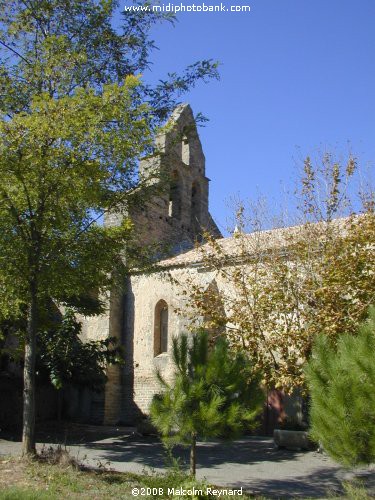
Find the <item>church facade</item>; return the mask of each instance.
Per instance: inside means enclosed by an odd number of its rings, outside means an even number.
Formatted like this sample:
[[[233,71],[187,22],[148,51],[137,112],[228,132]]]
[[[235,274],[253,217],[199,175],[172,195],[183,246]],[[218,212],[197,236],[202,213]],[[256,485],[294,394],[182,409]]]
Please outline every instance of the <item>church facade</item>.
[[[205,159],[190,106],[182,105],[176,109],[171,118],[171,126],[166,133],[158,138],[158,144],[161,154],[157,160],[144,160],[140,166],[141,173],[151,169],[169,178],[169,189],[155,197],[141,210],[131,214],[140,239],[146,244],[161,242],[166,244],[170,254],[158,263],[158,270],[145,273],[139,272],[129,276],[121,292],[112,292],[108,297],[108,313],[94,318],[86,318],[83,322],[83,335],[88,341],[115,336],[124,347],[125,357],[125,366],[108,366],[108,379],[103,400],[91,409],[91,414],[97,422],[111,425],[136,423],[142,416],[146,415],[153,396],[159,389],[156,372],[160,371],[167,379],[171,377],[173,368],[171,358],[172,338],[187,330],[189,321],[188,316],[180,313],[187,307],[183,284],[193,281],[203,287],[215,286],[217,290],[227,285],[203,264],[197,244],[202,241],[202,227],[215,238],[221,238],[219,243],[231,249],[234,238],[223,238],[208,210],[209,180],[205,174]],[[112,214],[104,223],[117,225],[121,219],[121,214]],[[276,399],[273,404],[278,405],[277,395],[272,395]]]
[[[108,380],[105,391],[103,413],[97,408],[91,410],[96,420],[107,424],[134,423],[142,414],[146,414],[153,396],[158,389],[155,373],[158,369],[168,376],[172,369],[170,355],[171,339],[186,328],[186,321],[174,311],[181,306],[180,295],[166,275],[168,268],[164,266],[166,270],[130,276],[121,291],[109,293],[107,314],[83,320],[83,337],[88,340],[102,339],[109,336],[117,338],[124,348],[125,362],[124,367],[108,366]],[[149,201],[145,207],[131,213],[138,237],[145,244],[164,243],[170,256],[187,255],[202,238],[202,227],[216,237],[222,237],[208,210],[209,180],[205,174],[205,159],[191,108],[187,105],[181,105],[173,112],[168,130],[157,138],[157,146],[161,153],[157,158],[143,160],[140,165],[140,174],[146,174],[150,170],[169,179],[169,188]],[[107,217],[104,224],[111,225],[120,224],[122,215],[114,213]]]

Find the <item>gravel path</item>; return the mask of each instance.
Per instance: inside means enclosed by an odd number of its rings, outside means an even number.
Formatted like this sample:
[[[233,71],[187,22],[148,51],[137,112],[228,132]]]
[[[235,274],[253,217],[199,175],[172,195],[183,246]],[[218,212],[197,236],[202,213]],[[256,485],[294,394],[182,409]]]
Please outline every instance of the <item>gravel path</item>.
[[[219,486],[242,487],[249,492],[277,498],[310,497],[324,497],[328,494],[340,490],[340,483],[346,473],[324,455],[313,451],[307,452],[280,450],[275,449],[271,438],[247,437],[230,443],[214,442],[199,443],[197,477],[206,478],[209,482]],[[164,470],[164,451],[159,441],[153,437],[142,437],[133,433],[131,429],[107,429],[106,433],[100,428],[91,428],[91,432],[83,434],[76,433],[67,446],[71,454],[84,463],[91,466],[106,465],[118,471],[142,473],[145,469]],[[20,453],[21,442],[0,439],[0,455],[16,455]],[[188,454],[186,450],[180,449],[177,454],[187,463]],[[52,439],[44,439],[45,444],[56,442]]]

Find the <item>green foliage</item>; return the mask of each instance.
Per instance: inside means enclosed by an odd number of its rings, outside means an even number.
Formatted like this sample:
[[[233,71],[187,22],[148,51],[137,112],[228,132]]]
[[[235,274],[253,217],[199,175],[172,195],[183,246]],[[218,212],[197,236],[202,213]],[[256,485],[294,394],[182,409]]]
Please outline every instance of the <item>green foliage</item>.
[[[120,227],[110,228],[95,224],[95,213],[100,213],[108,207],[118,205],[125,192],[135,186],[136,158],[151,141],[151,133],[147,116],[149,110],[143,105],[133,104],[134,90],[138,84],[136,78],[129,78],[121,85],[107,85],[100,96],[91,89],[77,89],[73,95],[56,100],[44,94],[34,99],[30,113],[22,113],[0,123],[1,134],[0,147],[1,154],[0,171],[2,177],[0,215],[1,234],[0,239],[0,284],[3,290],[0,306],[4,314],[29,303],[30,280],[36,280],[40,296],[53,297],[58,300],[67,295],[81,295],[107,284],[109,275],[125,242],[130,240],[131,224],[126,218]]]
[[[220,338],[213,347],[209,349],[208,336],[204,331],[190,337],[183,335],[173,340],[173,359],[175,366],[174,381],[170,384],[159,375],[164,391],[155,396],[151,406],[151,417],[153,424],[157,427],[166,443],[180,443],[190,446],[197,435],[203,439],[215,437],[234,437],[244,429],[254,426],[254,420],[259,411],[263,396],[259,388],[258,379],[248,359],[240,354],[232,355],[224,338]]]
[[[362,481],[358,480],[353,481],[348,481],[343,483],[345,494],[345,498],[352,500],[370,500],[373,498],[373,494],[369,493]]]
[[[30,3],[19,0],[0,0],[0,144],[2,185],[0,191],[0,287],[1,291],[0,316],[17,315],[24,303],[29,304],[27,281],[31,272],[38,275],[38,288],[51,287],[49,296],[66,299],[70,296],[77,296],[106,282],[109,275],[108,263],[119,263],[115,257],[126,242],[129,255],[137,255],[129,241],[131,227],[127,221],[118,229],[104,229],[94,223],[106,212],[127,204],[144,202],[146,195],[145,183],[136,174],[137,162],[140,156],[153,151],[153,138],[156,126],[176,104],[177,97],[200,80],[217,76],[217,64],[203,61],[190,66],[183,75],[172,74],[154,89],[133,76],[147,69],[150,55],[155,46],[149,32],[157,22],[173,21],[171,14],[143,10],[123,12],[121,25],[115,29],[111,20],[119,6],[118,0],[48,0]],[[82,290],[82,283],[87,283],[86,290]]]
[[[182,75],[171,75],[153,89],[134,76],[148,67],[150,53],[155,47],[149,32],[157,22],[173,21],[171,14],[142,11],[123,11],[121,25],[115,29],[111,20],[120,5],[117,0],[48,0],[30,3],[19,0],[0,0],[0,144],[2,185],[0,191],[0,287],[1,291],[0,316],[8,316],[29,302],[28,291],[25,285],[32,269],[39,278],[38,288],[48,287],[61,289],[49,291],[53,297],[82,295],[82,283],[87,283],[86,291],[104,283],[109,275],[108,262],[119,263],[115,257],[126,242],[131,255],[130,226],[126,219],[123,227],[115,229],[102,228],[94,223],[106,212],[146,199],[145,183],[136,174],[139,156],[153,151],[153,137],[158,125],[175,105],[177,97],[200,80],[217,76],[216,64],[205,61],[194,64]]]
[[[96,390],[100,389],[106,381],[105,369],[108,362],[112,364],[122,362],[122,350],[116,346],[116,339],[110,338],[98,341],[83,342],[80,337],[81,331],[81,323],[76,319],[73,311],[68,309],[65,314],[62,321],[57,327],[41,332],[39,336],[39,367],[46,370],[51,382],[57,389],[61,389],[67,384],[72,384],[76,386],[82,386]]]
[[[21,0],[0,0],[0,88],[8,90],[0,93],[0,108],[10,116],[21,111],[27,111],[34,96],[45,92],[56,99],[70,94],[78,87],[92,86],[99,89],[103,84],[122,82],[126,76],[142,73],[149,67],[151,53],[156,47],[149,33],[155,25],[161,22],[174,22],[174,14],[142,10],[128,10],[121,13],[121,20],[115,27],[112,21],[119,8],[119,0],[46,0],[35,2],[25,2]],[[155,112],[154,116],[155,122],[163,119],[176,106],[176,98],[199,81],[212,77],[217,78],[217,64],[209,60],[203,60],[190,65],[181,76],[172,72],[155,87],[143,84],[138,89],[139,98],[149,103]],[[133,4],[141,6],[147,3],[140,0],[133,0]]]
[[[41,331],[38,315],[41,305],[51,297],[58,303],[69,303],[69,298],[87,296],[90,292],[107,290],[125,266],[124,251],[132,248],[131,223],[126,216],[118,227],[106,227],[96,223],[106,214],[122,210],[134,204],[144,203],[153,183],[137,174],[137,166],[140,156],[152,153],[157,126],[175,104],[176,98],[199,80],[217,75],[217,64],[205,61],[189,67],[182,76],[172,75],[154,88],[143,84],[137,74],[147,68],[150,51],[155,47],[148,34],[155,22],[171,19],[169,14],[142,11],[124,12],[122,27],[115,29],[112,21],[119,4],[118,0],[46,0],[34,2],[19,0],[0,0],[0,244],[0,322],[5,318],[19,318],[28,312],[25,340],[24,442],[26,453],[35,451],[33,432],[35,352],[37,333]],[[137,253],[129,251],[125,264],[132,265],[130,256]]]
[[[333,347],[326,335],[319,336],[315,343],[312,356],[306,370],[311,397],[311,413],[312,435],[314,439],[322,443],[323,447],[332,458],[346,466],[352,466],[372,463],[375,459],[375,365],[374,361],[375,345],[375,308],[371,307],[367,321],[362,323],[356,336],[344,334],[338,339],[337,348]]]

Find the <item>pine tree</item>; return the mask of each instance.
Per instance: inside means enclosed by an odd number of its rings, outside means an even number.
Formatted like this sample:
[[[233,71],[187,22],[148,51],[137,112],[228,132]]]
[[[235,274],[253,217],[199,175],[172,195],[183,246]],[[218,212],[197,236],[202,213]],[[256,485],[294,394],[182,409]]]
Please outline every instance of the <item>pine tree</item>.
[[[173,359],[175,370],[173,382],[169,384],[159,373],[158,377],[164,390],[154,397],[151,407],[151,418],[153,423],[161,433],[164,443],[171,445],[179,443],[190,447],[190,474],[195,477],[196,467],[196,442],[198,436],[204,439],[216,437],[232,438],[240,434],[243,429],[252,427],[263,402],[263,394],[259,387],[259,379],[245,355],[231,352],[224,338],[219,338],[213,348],[209,347],[208,335],[204,332],[199,332],[190,338],[185,334],[173,340]]]
[[[316,341],[311,360],[308,365],[306,372],[311,395],[311,413],[312,437],[321,443],[326,451],[333,459],[346,466],[354,466],[362,464],[369,464],[375,461],[375,350],[375,308],[371,307],[367,321],[361,324],[357,336],[346,334],[341,336],[335,349],[330,343],[326,336],[322,335]]]

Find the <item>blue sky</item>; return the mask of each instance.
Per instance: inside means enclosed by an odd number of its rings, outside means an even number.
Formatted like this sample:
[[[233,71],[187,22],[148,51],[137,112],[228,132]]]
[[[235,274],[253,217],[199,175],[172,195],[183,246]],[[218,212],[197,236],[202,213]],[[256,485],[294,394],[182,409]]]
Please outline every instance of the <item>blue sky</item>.
[[[175,26],[161,25],[154,29],[153,36],[160,50],[154,53],[152,73],[144,76],[148,79],[162,78],[168,71],[180,71],[187,65],[201,59],[213,58],[220,61],[220,81],[200,85],[183,99],[190,103],[195,113],[201,112],[211,120],[199,132],[206,157],[206,174],[211,179],[209,208],[222,228],[230,211],[225,200],[237,194],[244,198],[255,198],[260,191],[277,204],[283,195],[283,186],[292,186],[298,158],[315,153],[320,147],[346,154],[349,140],[351,149],[365,168],[375,170],[375,0],[226,0],[225,5],[251,5],[251,13],[181,13]],[[207,0],[205,4],[220,4],[214,0]],[[194,2],[183,0],[186,5]]]

